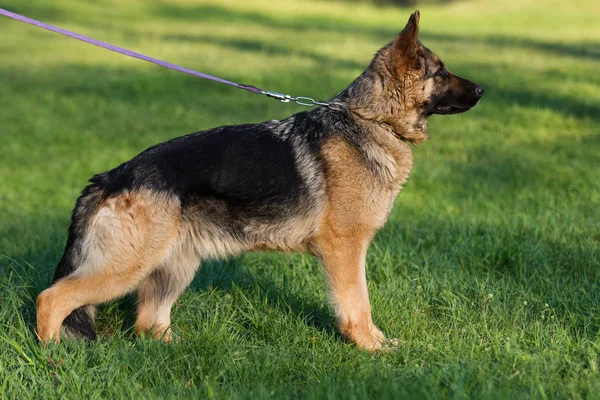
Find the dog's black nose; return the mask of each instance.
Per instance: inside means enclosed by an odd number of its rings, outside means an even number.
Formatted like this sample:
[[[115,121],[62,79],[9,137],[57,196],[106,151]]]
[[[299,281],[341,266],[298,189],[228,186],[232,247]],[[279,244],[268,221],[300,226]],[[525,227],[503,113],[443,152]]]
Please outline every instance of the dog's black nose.
[[[485,89],[481,86],[477,85],[475,89],[476,94],[481,97],[484,93]]]

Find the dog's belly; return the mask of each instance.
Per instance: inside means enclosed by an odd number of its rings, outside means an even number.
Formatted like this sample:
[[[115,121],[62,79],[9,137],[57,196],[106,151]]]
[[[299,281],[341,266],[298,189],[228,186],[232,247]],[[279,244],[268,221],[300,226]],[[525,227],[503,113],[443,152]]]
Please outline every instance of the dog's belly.
[[[242,208],[238,205],[233,205],[225,201],[208,198],[201,198],[192,204],[188,204],[182,208],[181,238],[185,246],[192,247],[202,257],[218,258],[237,254],[247,251],[275,250],[288,251],[307,251],[307,242],[314,236],[317,230],[321,211],[310,198],[304,198],[302,202],[284,210],[278,205],[268,202],[258,205],[256,210],[249,207]]]

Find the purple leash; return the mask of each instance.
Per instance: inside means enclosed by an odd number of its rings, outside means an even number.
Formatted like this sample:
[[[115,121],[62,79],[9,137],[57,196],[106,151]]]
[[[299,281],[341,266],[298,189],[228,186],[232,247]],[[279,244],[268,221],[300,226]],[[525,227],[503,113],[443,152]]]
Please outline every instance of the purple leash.
[[[160,60],[104,42],[82,35],[47,24],[0,8],[0,14],[13,19],[54,32],[115,52],[135,58],[150,62],[158,65],[164,67],[205,79],[210,80],[229,85],[258,94],[260,94],[277,99],[283,102],[288,102],[292,101],[304,106],[313,106],[315,105],[326,106],[332,109],[339,109],[340,103],[334,103],[320,102],[308,97],[293,97],[284,94],[266,91],[251,85],[240,84],[216,77]]]

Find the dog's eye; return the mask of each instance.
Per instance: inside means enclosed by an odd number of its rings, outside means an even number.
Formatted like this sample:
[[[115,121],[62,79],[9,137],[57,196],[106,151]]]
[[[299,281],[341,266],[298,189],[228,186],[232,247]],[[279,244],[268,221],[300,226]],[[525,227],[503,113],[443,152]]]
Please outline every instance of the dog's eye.
[[[444,68],[442,67],[437,71],[435,75],[442,78],[447,78],[448,76],[448,71]]]

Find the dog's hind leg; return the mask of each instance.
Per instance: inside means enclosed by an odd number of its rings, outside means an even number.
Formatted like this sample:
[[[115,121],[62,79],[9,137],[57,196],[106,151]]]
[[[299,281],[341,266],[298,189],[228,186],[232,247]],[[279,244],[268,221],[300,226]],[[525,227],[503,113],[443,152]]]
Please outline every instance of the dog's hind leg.
[[[156,339],[167,341],[172,341],[172,332],[170,328],[170,316],[172,305],[191,282],[200,264],[200,258],[191,250],[182,249],[173,251],[168,260],[143,280],[137,291],[138,299],[136,330],[139,334],[150,334]]]
[[[56,281],[50,288],[41,293],[37,300],[37,334],[42,341],[59,341],[61,326],[69,314],[80,307],[103,303],[124,295],[136,289],[143,280],[159,265],[164,261],[172,243],[177,236],[180,222],[180,210],[179,201],[172,197],[147,191],[142,192],[124,193],[103,201],[87,223],[85,232],[75,245],[78,249],[78,264],[72,272]]]

